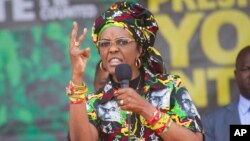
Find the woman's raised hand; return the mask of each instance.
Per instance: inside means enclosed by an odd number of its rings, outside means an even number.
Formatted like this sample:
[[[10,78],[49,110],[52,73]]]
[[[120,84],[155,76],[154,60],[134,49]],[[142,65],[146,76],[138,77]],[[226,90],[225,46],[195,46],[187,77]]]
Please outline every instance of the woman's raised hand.
[[[71,32],[69,48],[69,53],[71,61],[72,71],[72,79],[73,83],[75,79],[76,83],[78,82],[81,82],[89,56],[90,52],[90,48],[81,49],[80,46],[85,37],[87,33],[87,29],[85,27],[83,30],[82,35],[81,33],[79,37],[77,37],[78,27],[77,22],[74,21],[73,24],[72,32]]]

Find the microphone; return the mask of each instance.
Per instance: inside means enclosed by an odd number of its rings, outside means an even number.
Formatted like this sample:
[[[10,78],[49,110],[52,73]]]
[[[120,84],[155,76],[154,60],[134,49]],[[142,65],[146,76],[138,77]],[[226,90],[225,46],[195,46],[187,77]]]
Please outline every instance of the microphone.
[[[132,75],[132,71],[129,65],[127,64],[120,64],[116,66],[115,71],[115,75],[121,86],[121,88],[128,88],[129,86],[129,80],[131,79]]]
[[[129,86],[129,81],[132,77],[132,71],[129,65],[127,64],[120,64],[116,66],[115,71],[115,75],[120,84],[121,88],[128,88]],[[130,141],[131,125],[131,116],[129,111],[126,111],[126,116],[128,123],[128,140]]]

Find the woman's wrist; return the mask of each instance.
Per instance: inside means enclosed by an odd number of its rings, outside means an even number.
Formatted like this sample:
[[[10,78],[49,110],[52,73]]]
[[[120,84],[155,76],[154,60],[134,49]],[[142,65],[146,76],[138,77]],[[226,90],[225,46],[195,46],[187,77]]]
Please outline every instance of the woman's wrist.
[[[154,125],[157,121],[158,123],[158,121],[162,116],[162,114],[160,110],[156,109],[153,114],[153,119],[152,117],[149,121],[148,119],[147,122],[149,125]]]
[[[142,109],[140,115],[143,116],[146,121],[149,121],[153,119],[154,118],[154,114],[157,109],[152,105],[151,104],[147,102],[147,104],[143,106],[142,105]]]
[[[72,74],[71,80],[74,84],[79,85],[81,85],[83,80],[83,75],[79,74]]]

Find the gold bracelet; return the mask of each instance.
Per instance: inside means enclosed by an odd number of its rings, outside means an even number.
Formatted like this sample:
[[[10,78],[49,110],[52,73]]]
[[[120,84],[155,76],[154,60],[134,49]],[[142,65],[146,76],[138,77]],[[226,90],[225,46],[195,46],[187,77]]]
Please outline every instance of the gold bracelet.
[[[82,85],[81,86],[74,84],[71,80],[66,88],[66,94],[67,94],[69,98],[70,104],[82,104],[86,99],[86,94],[88,89],[87,88],[85,84],[86,83],[82,83]]]
[[[86,94],[87,90],[88,90],[84,82],[82,85],[83,86],[81,86],[74,84],[71,80],[66,88],[66,93],[69,95],[79,95]]]

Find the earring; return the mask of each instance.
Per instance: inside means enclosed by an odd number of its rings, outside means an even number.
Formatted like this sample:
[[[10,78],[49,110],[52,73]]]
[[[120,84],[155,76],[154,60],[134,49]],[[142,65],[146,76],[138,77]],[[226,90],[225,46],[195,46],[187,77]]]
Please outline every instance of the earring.
[[[102,61],[101,61],[99,65],[101,71],[106,71],[106,69],[104,69]]]
[[[141,66],[141,62],[139,58],[136,58],[135,62],[135,66],[138,68],[142,67]]]

